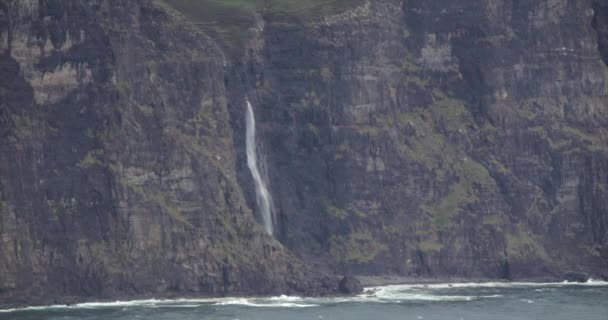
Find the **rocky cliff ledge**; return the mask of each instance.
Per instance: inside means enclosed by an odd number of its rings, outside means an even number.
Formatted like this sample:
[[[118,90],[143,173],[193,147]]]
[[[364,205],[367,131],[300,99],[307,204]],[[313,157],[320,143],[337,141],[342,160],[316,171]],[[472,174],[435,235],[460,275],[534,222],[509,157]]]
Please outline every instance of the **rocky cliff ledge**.
[[[0,0],[0,306],[121,298],[296,293],[329,295],[340,287],[332,274],[351,274],[514,279],[529,278],[561,278],[565,272],[584,272],[600,278],[608,275],[608,7],[600,1],[582,0],[529,1],[461,0],[289,1],[153,0]],[[276,240],[266,234],[260,224],[245,154],[245,95],[254,103],[265,166],[276,209]]]

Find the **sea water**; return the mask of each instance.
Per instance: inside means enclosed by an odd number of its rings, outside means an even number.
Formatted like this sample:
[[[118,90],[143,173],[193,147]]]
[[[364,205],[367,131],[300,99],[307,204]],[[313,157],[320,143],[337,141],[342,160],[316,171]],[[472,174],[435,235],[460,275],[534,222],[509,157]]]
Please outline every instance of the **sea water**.
[[[68,306],[32,307],[0,311],[0,319],[23,320],[108,320],[157,319],[170,320],[219,319],[233,320],[308,319],[338,320],[369,319],[375,320],[388,319],[453,319],[457,320],[474,319],[514,320],[519,319],[552,319],[608,320],[608,283],[592,281],[584,284],[564,283],[471,283],[416,285],[397,285],[367,288],[367,293],[353,297],[310,298],[290,296],[259,298],[231,298],[164,300],[146,300],[123,302],[87,303]]]

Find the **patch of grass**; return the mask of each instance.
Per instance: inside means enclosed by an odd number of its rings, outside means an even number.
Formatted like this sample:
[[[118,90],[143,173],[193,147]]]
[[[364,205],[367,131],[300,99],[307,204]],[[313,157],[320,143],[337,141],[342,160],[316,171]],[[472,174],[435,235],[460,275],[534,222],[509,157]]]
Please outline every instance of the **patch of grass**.
[[[406,56],[402,61],[401,66],[402,71],[409,73],[413,73],[420,72],[422,69],[414,60],[409,57]]]
[[[338,207],[328,200],[326,200],[323,202],[325,209],[325,210],[330,216],[339,220],[343,220],[348,216],[348,212],[345,210]]]
[[[154,112],[154,110],[152,107],[145,105],[136,105],[137,109],[138,107],[139,111],[141,111],[143,115],[148,116],[152,116]]]
[[[451,186],[449,193],[438,202],[428,205],[422,205],[421,208],[433,218],[433,225],[438,230],[443,230],[448,228],[451,222],[452,217],[459,213],[461,209],[461,207],[467,204],[476,202],[477,198],[471,198],[471,196],[475,197],[475,195],[468,194],[466,189],[463,184],[459,183]]]
[[[602,128],[598,129],[594,132],[589,132],[577,127],[569,126],[557,126],[555,125],[551,127],[537,126],[528,129],[538,135],[539,138],[547,142],[552,150],[570,152],[579,150],[581,147],[590,151],[594,151],[608,155],[608,131]]]
[[[591,150],[608,153],[608,138],[606,138],[605,134],[594,134],[586,132],[578,128],[567,126],[560,129],[568,138],[585,143]]]
[[[453,132],[463,128],[468,123],[472,122],[470,115],[463,101],[449,97],[439,90],[433,90],[433,96],[434,104],[431,109],[432,112],[437,125],[441,126],[445,130]]]
[[[350,148],[347,143],[343,143],[338,146],[337,147],[334,153],[334,160],[339,160],[343,158],[344,158],[345,154],[346,154],[353,151],[350,150]]]
[[[425,88],[429,83],[429,80],[426,78],[424,78],[421,76],[411,74],[406,76],[405,75],[404,81],[409,84],[413,84],[421,88]]]
[[[47,200],[47,205],[49,209],[53,219],[57,220],[60,215],[72,215],[76,214],[77,203],[75,199],[60,199],[58,200]]]
[[[146,200],[155,203],[161,207],[163,211],[169,214],[172,218],[185,224],[193,228],[193,226],[183,215],[170,201],[165,193],[160,191],[148,193],[144,196]]]
[[[213,14],[223,12],[227,14],[231,13],[236,14],[237,12],[244,13],[253,13],[254,11],[260,13],[278,13],[292,15],[302,17],[310,17],[330,15],[339,13],[348,8],[353,7],[362,3],[360,0],[161,0],[175,8],[179,11],[199,20],[203,20],[213,18]]]
[[[417,163],[427,171],[435,174],[437,180],[450,183],[447,193],[440,199],[434,199],[420,208],[428,214],[432,221],[432,226],[437,230],[444,230],[450,226],[452,218],[463,211],[466,206],[480,202],[481,193],[490,192],[496,189],[496,185],[487,168],[482,164],[470,158],[464,150],[468,145],[456,145],[445,138],[451,134],[459,134],[464,128],[475,126],[473,119],[465,104],[462,100],[452,98],[441,91],[435,89],[432,93],[433,103],[425,107],[420,107],[411,112],[399,113],[381,118],[378,122],[385,132],[396,127],[402,130],[407,130],[409,134],[389,136],[396,149],[403,158]],[[496,165],[506,172],[506,168],[496,161]]]
[[[452,170],[456,173],[457,182],[451,186],[447,195],[437,202],[430,204],[422,205],[421,208],[433,218],[433,226],[438,230],[446,230],[450,225],[453,217],[462,212],[462,209],[468,205],[474,204],[480,201],[480,193],[489,190],[495,189],[495,183],[484,166],[477,162],[470,159],[466,159],[461,162],[454,163]]]
[[[434,172],[439,180],[443,180],[445,173],[443,169],[444,164],[443,160],[450,161],[450,156],[457,153],[453,146],[446,143],[444,136],[435,129],[433,119],[427,110],[417,110],[419,111],[408,113],[401,113],[386,120],[390,122],[396,121],[399,127],[409,127],[415,131],[414,135],[406,137],[405,141],[399,140],[394,140],[395,145],[400,155],[407,159],[412,160],[421,165],[429,171]]]
[[[401,63],[400,69],[401,69],[403,76],[403,81],[408,84],[413,84],[421,88],[425,88],[429,83],[428,78],[423,75],[421,71],[423,70],[421,66],[416,62],[414,57],[410,54],[406,54]]]
[[[125,97],[129,97],[130,96],[132,91],[131,86],[131,84],[127,81],[118,81],[115,86],[121,96]]]
[[[305,93],[304,97],[299,100],[298,102],[292,103],[291,102],[291,107],[300,112],[305,112],[313,109],[320,106],[321,102],[320,98],[317,94],[317,93],[313,91],[310,91]]]
[[[419,243],[418,248],[420,250],[423,252],[427,253],[432,252],[436,252],[440,251],[443,247],[444,246],[435,239],[431,239],[433,240],[425,240]]]
[[[10,121],[12,125],[12,129],[9,134],[6,138],[9,143],[15,147],[18,151],[22,151],[31,146],[31,140],[35,138],[35,134],[37,130],[42,130],[45,126],[38,121],[34,118],[24,115],[11,114],[10,117]]]
[[[540,96],[538,97],[530,98],[522,101],[518,106],[511,107],[520,118],[532,121],[539,117],[545,117],[551,115],[561,116],[563,105],[568,102],[568,98],[565,96],[556,96],[554,97]]]
[[[328,82],[334,77],[333,73],[329,67],[322,67],[320,71],[321,78],[326,82]]]
[[[550,261],[551,260],[543,246],[541,246],[535,235],[534,235],[529,231],[523,230],[522,226],[517,226],[515,232],[506,232],[507,252],[507,256],[515,258],[523,258],[532,255],[537,256],[546,261]]]
[[[166,5],[179,12],[211,35],[218,39],[226,46],[237,52],[237,48],[242,48],[248,37],[248,29],[253,28],[260,29],[255,20],[255,13],[292,16],[302,19],[311,19],[340,13],[347,9],[362,4],[363,0],[155,0],[162,5]]]
[[[101,165],[102,163],[99,158],[99,157],[103,156],[104,152],[104,150],[99,149],[95,149],[88,152],[83,159],[81,159],[77,166],[81,168],[90,168],[94,166]]]
[[[372,212],[373,213],[368,213],[368,212],[360,210],[353,205],[351,204],[347,209],[349,213],[351,213],[360,218],[365,218],[369,216],[375,214]]]
[[[319,127],[318,127],[312,123],[308,123],[307,126],[308,131],[317,139],[319,139],[321,131],[320,131]]]
[[[541,126],[537,126],[535,127],[530,128],[531,131],[537,134],[542,139],[546,141],[553,150],[560,150],[566,147],[572,142],[566,139],[563,139],[551,137],[550,136],[545,127]]]
[[[501,214],[494,214],[490,215],[484,216],[482,221],[483,225],[491,226],[495,228],[496,230],[501,231],[504,225],[504,220]]]
[[[325,199],[323,203],[325,210],[329,215],[337,219],[342,220],[346,219],[350,216],[355,216],[359,218],[365,218],[371,215],[370,214],[361,210],[360,210],[353,205],[349,205],[348,208],[344,209],[339,207],[334,204],[329,200]]]
[[[194,132],[197,138],[203,138],[200,133],[203,133],[207,136],[211,136],[217,134],[218,123],[217,119],[219,115],[215,115],[213,111],[213,101],[204,101],[199,108],[193,118],[186,121],[186,123],[189,129]]]
[[[569,225],[568,226],[566,232],[566,236],[570,237],[571,239],[575,239],[577,235],[581,234],[584,230],[585,228],[584,224],[580,223],[573,223]]]
[[[602,246],[599,244],[596,244],[592,245],[581,245],[578,247],[582,249],[590,255],[594,257],[601,258],[601,254]]]
[[[446,133],[457,133],[463,128],[473,124],[473,120],[463,101],[449,97],[439,90],[433,90],[433,103],[428,106],[418,108],[411,112],[404,112],[387,116],[378,121],[385,130],[396,127],[413,131],[413,135],[398,136],[393,142],[400,155],[405,158],[415,161],[429,171],[435,173],[437,179],[443,181],[446,174],[450,169],[448,165],[457,161],[464,155],[460,148],[446,141]]]
[[[403,231],[400,226],[399,226],[395,224],[383,224],[382,230],[384,234],[391,236],[398,236],[402,234],[404,232]]]
[[[122,166],[111,165],[110,168],[119,178],[118,182],[124,187],[129,189],[136,193],[145,202],[152,203],[160,207],[162,212],[166,213],[174,219],[190,227],[194,226],[186,219],[175,205],[174,205],[165,192],[158,190],[151,190],[152,188],[145,189],[139,184],[128,181],[127,179],[121,178],[120,172],[122,171]]]
[[[490,164],[493,169],[499,172],[504,174],[509,172],[509,169],[504,166],[500,161],[493,156],[490,159]]]
[[[377,242],[368,231],[361,231],[359,232],[354,232],[346,236],[332,236],[329,240],[329,253],[338,261],[344,263],[366,263],[372,261],[381,252],[387,250],[386,245]]]
[[[370,125],[361,125],[356,127],[357,132],[362,135],[372,136],[377,136],[380,132],[381,131],[378,127]]]
[[[493,190],[495,187],[495,183],[488,171],[481,163],[477,162],[472,159],[465,159],[456,167],[456,171],[458,175],[462,178],[472,187],[482,190]]]

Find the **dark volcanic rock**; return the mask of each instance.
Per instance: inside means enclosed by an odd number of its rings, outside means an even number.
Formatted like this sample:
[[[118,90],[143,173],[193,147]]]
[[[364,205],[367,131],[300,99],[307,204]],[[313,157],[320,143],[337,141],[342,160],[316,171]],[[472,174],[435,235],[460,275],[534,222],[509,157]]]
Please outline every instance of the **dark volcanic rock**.
[[[577,282],[582,283],[587,282],[590,278],[588,274],[580,272],[568,272],[564,274],[564,280],[571,282]]]
[[[359,280],[355,277],[351,276],[346,276],[340,281],[339,288],[340,292],[344,294],[353,295],[362,293],[364,288],[363,287]]]

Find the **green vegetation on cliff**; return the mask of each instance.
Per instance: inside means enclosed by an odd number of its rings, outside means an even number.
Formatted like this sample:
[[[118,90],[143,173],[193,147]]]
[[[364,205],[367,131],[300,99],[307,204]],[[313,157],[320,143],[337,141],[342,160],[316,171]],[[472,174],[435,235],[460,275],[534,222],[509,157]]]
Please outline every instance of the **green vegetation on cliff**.
[[[211,18],[218,19],[212,14],[223,13],[238,12],[242,13],[246,12],[250,13],[254,12],[265,13],[280,13],[299,16],[318,15],[325,15],[338,13],[345,8],[361,3],[361,0],[260,0],[161,0],[171,5],[180,11],[194,18],[201,20]]]
[[[329,253],[338,261],[344,263],[366,263],[372,261],[380,252],[387,250],[387,247],[376,240],[369,231],[361,231],[359,232],[354,232],[346,236],[332,236],[329,240]]]
[[[264,27],[256,22],[256,14],[267,15],[285,15],[301,19],[311,19],[339,13],[346,9],[360,4],[363,0],[230,0],[156,0],[160,3],[167,5],[179,12],[210,34],[222,42],[225,47],[238,52],[250,38],[247,31],[253,28],[259,31]]]

